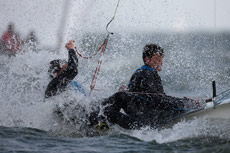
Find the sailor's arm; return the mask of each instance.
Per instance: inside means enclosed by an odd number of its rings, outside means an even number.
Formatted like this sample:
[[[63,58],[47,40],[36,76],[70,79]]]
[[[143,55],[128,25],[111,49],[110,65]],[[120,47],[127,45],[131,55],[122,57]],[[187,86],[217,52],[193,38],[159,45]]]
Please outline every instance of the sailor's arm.
[[[68,51],[69,55],[67,56],[69,56],[68,61],[68,66],[66,70],[70,73],[75,73],[77,76],[78,70],[77,68],[78,64],[78,60],[75,49],[76,47],[74,43],[75,42],[74,40],[70,40],[66,45],[67,46],[65,46]]]
[[[75,47],[73,39],[72,41],[70,41],[66,44],[66,48],[68,51],[69,56],[68,59],[68,64],[64,66],[62,71],[60,71],[58,75],[49,83],[45,92],[45,97],[47,98],[56,95],[57,91],[60,90],[60,91],[65,88],[68,84],[70,82],[71,82],[78,73],[78,68],[77,70],[78,62],[78,61],[75,50],[74,49]]]

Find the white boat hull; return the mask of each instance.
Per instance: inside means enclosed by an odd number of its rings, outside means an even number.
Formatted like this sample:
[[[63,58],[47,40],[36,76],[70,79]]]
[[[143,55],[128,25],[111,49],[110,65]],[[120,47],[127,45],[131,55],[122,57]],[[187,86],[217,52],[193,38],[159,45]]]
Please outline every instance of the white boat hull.
[[[230,119],[230,99],[227,99],[225,100],[215,107],[213,107],[213,105],[213,103],[207,103],[207,105],[209,105],[209,107],[206,108],[195,112],[190,113],[185,116],[185,119],[188,120],[196,118],[206,117],[210,118],[219,119]],[[210,105],[212,105],[211,107]]]

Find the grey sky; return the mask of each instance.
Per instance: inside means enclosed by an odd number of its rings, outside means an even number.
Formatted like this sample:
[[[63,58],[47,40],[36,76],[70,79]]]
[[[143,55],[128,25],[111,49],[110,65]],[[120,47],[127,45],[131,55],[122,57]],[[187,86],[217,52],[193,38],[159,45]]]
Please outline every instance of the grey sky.
[[[121,0],[116,17],[116,19],[112,25],[115,29],[124,30],[130,29],[135,30],[146,30],[150,31],[161,30],[168,30],[172,31],[177,30],[212,30],[214,27],[214,4],[215,0]],[[85,17],[88,21],[86,22],[92,23],[97,26],[93,27],[91,23],[86,25],[88,28],[92,27],[97,29],[103,27],[103,23],[107,23],[113,15],[117,0],[99,0],[91,2],[86,3],[84,4],[91,6],[90,11]],[[230,21],[228,16],[230,13],[230,0],[216,0],[216,30],[230,29]],[[76,0],[74,6],[77,8],[78,1]]]
[[[214,2],[216,1],[216,30],[226,30],[230,31],[230,21],[229,17],[230,11],[230,0],[124,0],[120,0],[120,4],[114,21],[109,28],[114,31],[125,31],[129,30],[142,31],[178,31],[203,30],[214,30]],[[0,0],[0,32],[1,34],[6,30],[8,22],[13,21],[16,29],[24,38],[28,34],[30,30],[35,30],[41,43],[47,45],[56,45],[58,32],[60,25],[60,20],[62,16],[62,11],[64,0]],[[66,30],[65,37],[68,37],[68,33],[74,32],[75,30],[90,31],[104,31],[106,25],[113,15],[116,6],[117,0],[69,0],[70,8],[65,30]]]

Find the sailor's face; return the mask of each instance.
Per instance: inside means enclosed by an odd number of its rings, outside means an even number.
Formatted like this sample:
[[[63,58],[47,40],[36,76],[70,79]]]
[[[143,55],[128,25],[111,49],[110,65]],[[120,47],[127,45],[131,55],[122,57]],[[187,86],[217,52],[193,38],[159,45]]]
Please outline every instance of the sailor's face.
[[[162,70],[163,60],[163,56],[158,53],[155,54],[151,57],[153,58],[147,58],[146,61],[147,64],[154,69],[158,71],[161,71]]]

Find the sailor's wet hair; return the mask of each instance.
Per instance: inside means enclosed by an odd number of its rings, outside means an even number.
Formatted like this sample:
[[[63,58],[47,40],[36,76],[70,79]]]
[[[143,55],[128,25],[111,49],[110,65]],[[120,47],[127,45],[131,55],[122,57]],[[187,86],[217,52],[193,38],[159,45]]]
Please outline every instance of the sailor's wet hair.
[[[159,46],[160,45],[152,44],[146,44],[144,48],[143,49],[143,60],[145,63],[145,58],[148,57],[148,58],[152,58],[153,55],[157,53],[158,53],[162,56],[164,56],[164,49]]]
[[[53,78],[55,77],[57,72],[59,72],[63,66],[64,65],[68,62],[67,61],[59,59],[54,59],[56,60],[52,60],[50,63],[48,71],[50,77]]]

